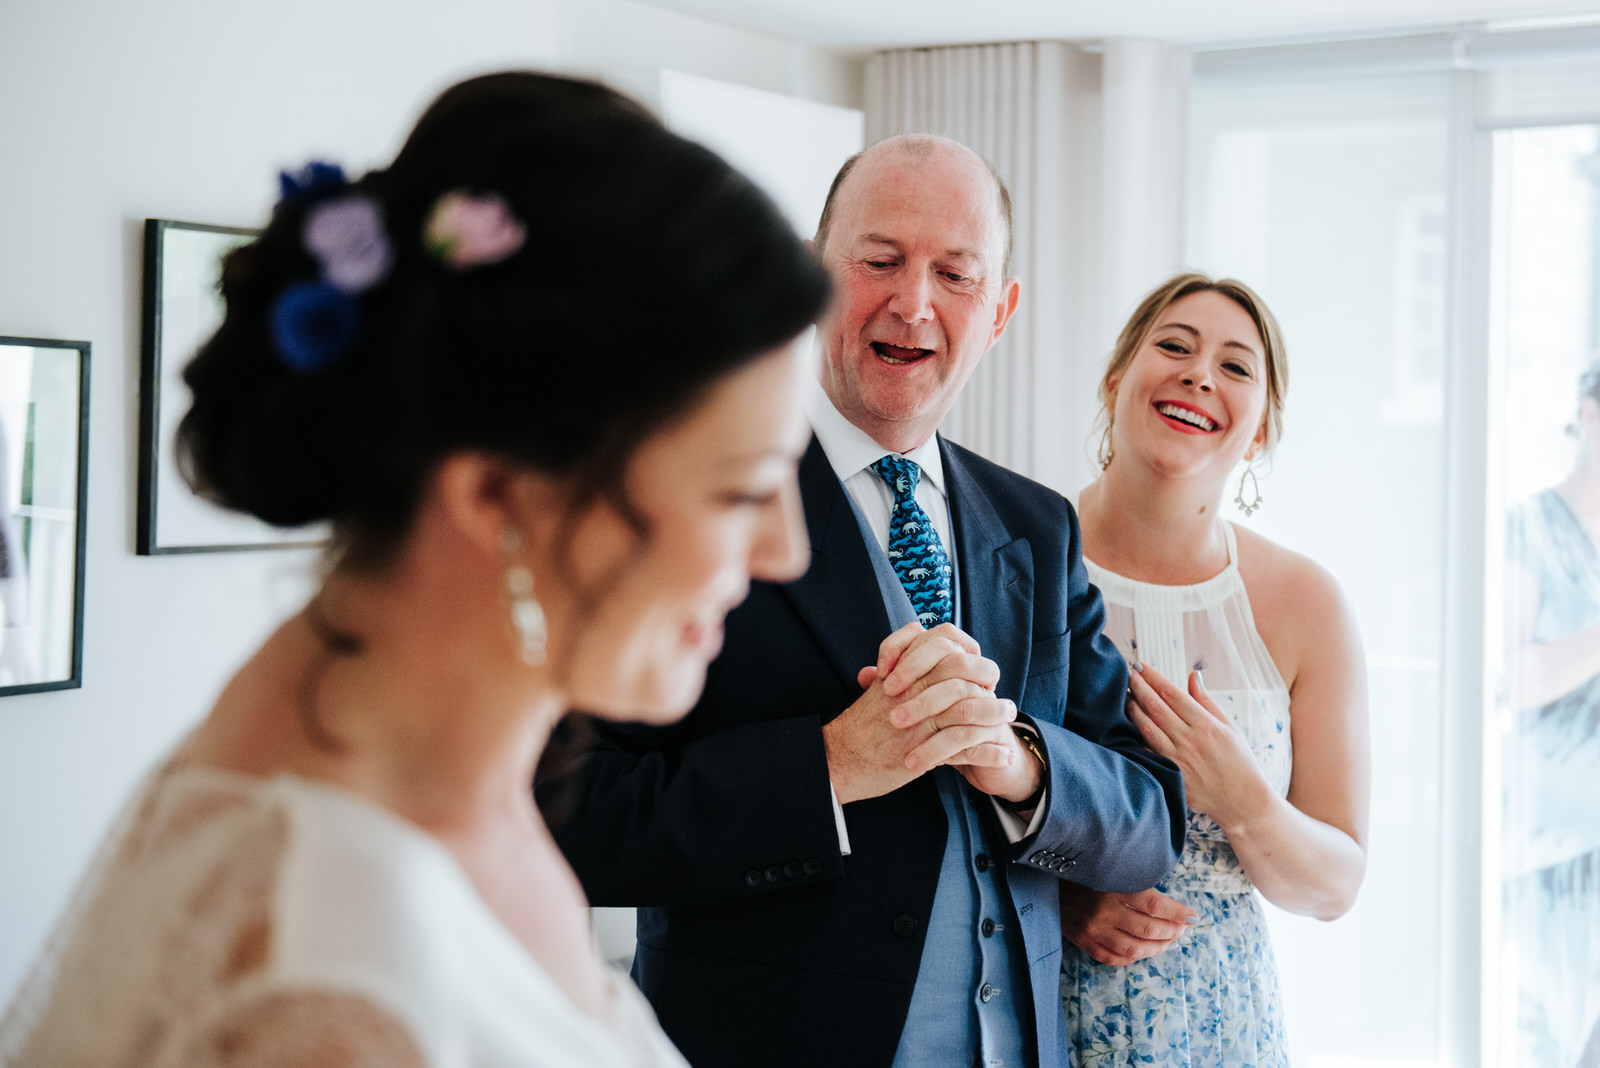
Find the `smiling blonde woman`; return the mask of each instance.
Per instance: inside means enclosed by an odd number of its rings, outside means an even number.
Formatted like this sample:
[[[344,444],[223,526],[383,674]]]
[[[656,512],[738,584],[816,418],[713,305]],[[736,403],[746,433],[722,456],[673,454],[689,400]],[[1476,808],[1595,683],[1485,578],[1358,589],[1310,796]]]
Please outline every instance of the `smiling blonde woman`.
[[[1258,893],[1286,910],[1330,920],[1349,909],[1364,875],[1368,785],[1366,689],[1361,644],[1335,580],[1313,562],[1223,518],[1220,508],[1233,470],[1266,454],[1281,434],[1287,367],[1279,327],[1261,300],[1243,284],[1190,273],[1174,277],[1145,298],[1120,336],[1101,386],[1105,423],[1101,476],[1083,491],[1079,507],[1086,567],[1107,602],[1106,632],[1131,664],[1128,713],[1153,751],[1174,761],[1182,771],[1188,806],[1186,843],[1177,868],[1154,889],[1134,894],[1096,893],[1063,883],[1063,1007],[1073,1064],[1098,1068],[1131,1065],[1249,1068],[1287,1064],[1279,990]],[[1234,502],[1247,513],[1261,504],[1252,465],[1239,485]]]

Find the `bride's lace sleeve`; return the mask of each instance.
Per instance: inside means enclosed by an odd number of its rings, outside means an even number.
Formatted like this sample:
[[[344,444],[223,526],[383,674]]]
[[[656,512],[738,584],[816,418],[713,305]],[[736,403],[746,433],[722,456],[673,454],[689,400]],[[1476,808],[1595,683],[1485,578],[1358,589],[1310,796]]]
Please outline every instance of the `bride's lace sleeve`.
[[[178,790],[164,771],[137,797],[97,861],[38,965],[0,1025],[0,1066],[118,1064],[167,1066],[352,1068],[423,1065],[424,1059],[411,1030],[372,998],[320,984],[286,981],[269,973],[274,943],[273,889],[286,847],[288,824],[282,812],[226,779],[181,778]]]
[[[198,1048],[191,1050],[183,1063],[210,1068],[421,1068],[426,1062],[409,1031],[389,1013],[362,996],[332,992],[279,992],[256,999],[232,1011],[195,1039]]]

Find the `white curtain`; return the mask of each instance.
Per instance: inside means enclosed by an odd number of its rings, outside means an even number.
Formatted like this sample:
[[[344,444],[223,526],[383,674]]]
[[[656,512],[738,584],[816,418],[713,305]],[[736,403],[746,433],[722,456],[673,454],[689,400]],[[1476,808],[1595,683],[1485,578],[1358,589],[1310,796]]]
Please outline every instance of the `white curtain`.
[[[1010,271],[1022,281],[1022,304],[1004,338],[982,363],[943,427],[947,437],[1072,495],[1093,477],[1088,440],[1097,406],[1097,382],[1121,322],[1144,292],[1183,266],[1187,109],[1191,59],[1188,49],[1154,41],[1114,39],[1094,51],[1058,41],[890,51],[875,55],[867,66],[866,123],[868,143],[905,131],[941,134],[965,143],[992,162],[1012,191],[1016,241]]]

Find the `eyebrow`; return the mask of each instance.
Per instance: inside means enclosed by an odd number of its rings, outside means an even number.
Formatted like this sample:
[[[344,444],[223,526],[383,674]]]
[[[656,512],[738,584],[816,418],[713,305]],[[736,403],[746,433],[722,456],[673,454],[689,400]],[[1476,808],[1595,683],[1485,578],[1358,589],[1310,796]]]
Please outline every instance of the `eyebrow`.
[[[945,259],[968,259],[983,262],[983,255],[981,251],[972,248],[961,247],[946,250],[943,255]],[[860,235],[858,243],[878,244],[887,245],[898,250],[901,246],[898,241],[886,235],[872,232]]]
[[[1194,327],[1188,324],[1177,322],[1169,322],[1158,325],[1157,329],[1176,328],[1186,331],[1198,340],[1201,333]],[[1223,342],[1223,347],[1237,348],[1259,358],[1261,354],[1256,348],[1239,341],[1231,339]]]

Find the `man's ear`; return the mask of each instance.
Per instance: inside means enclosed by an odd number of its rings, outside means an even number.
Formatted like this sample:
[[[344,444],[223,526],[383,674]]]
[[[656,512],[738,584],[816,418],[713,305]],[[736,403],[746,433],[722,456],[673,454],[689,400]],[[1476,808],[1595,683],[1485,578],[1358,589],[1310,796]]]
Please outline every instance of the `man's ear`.
[[[1017,308],[1020,296],[1020,284],[1017,278],[1009,278],[1004,281],[999,299],[996,305],[995,318],[988,347],[992,347],[999,339]]]

